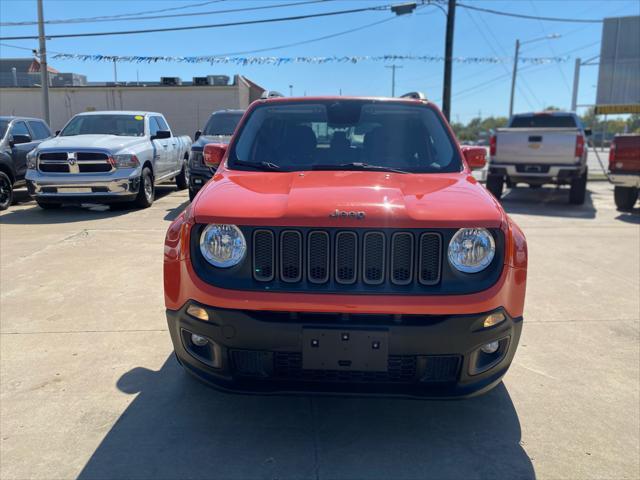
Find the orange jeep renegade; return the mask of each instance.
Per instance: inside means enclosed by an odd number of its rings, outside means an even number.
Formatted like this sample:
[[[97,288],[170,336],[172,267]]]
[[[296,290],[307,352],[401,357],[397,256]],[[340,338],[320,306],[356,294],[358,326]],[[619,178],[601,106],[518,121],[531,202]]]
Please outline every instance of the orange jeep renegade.
[[[460,147],[439,109],[418,94],[405,98],[269,98],[250,105],[228,146],[210,143],[205,149],[205,162],[220,168],[187,208],[168,228],[164,253],[164,284],[168,323],[177,359],[186,370],[222,389],[250,392],[317,392],[392,394],[439,397],[467,396],[489,390],[499,383],[513,359],[521,332],[526,280],[527,250],[524,234],[483,186],[471,175],[471,169],[484,166],[485,151],[476,147]]]

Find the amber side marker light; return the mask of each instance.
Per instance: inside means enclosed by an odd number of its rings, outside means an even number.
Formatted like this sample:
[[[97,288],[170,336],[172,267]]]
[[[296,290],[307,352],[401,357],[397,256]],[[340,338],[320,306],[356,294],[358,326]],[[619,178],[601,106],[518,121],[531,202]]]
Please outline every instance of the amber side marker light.
[[[187,309],[187,314],[200,320],[207,321],[210,319],[206,310],[200,307],[194,305],[190,305]]]
[[[496,312],[498,313],[493,313],[487,316],[483,322],[483,326],[484,328],[488,328],[499,324],[506,320],[506,318],[504,314],[500,312]]]

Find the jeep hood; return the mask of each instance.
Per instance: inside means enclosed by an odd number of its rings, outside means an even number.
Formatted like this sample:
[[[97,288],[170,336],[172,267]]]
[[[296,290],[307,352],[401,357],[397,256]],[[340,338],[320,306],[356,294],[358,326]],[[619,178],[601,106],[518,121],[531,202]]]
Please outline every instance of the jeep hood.
[[[476,227],[499,228],[505,213],[489,192],[468,173],[446,174],[403,174],[363,171],[252,172],[228,170],[222,168],[202,190],[194,203],[192,213],[197,223],[230,223],[244,225],[268,225],[295,226],[403,228],[441,227]],[[344,216],[330,216],[337,211],[364,212],[364,215]]]
[[[105,149],[115,153],[126,148],[146,141],[147,137],[138,137],[107,135],[76,135],[72,136],[55,137],[40,144],[38,150],[53,149],[71,149],[94,148]]]

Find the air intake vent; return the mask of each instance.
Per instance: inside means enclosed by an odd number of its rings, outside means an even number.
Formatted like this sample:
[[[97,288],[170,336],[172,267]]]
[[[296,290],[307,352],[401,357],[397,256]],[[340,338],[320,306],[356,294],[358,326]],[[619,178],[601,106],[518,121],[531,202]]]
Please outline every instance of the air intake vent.
[[[254,233],[253,266],[253,274],[255,279],[259,281],[270,281],[274,279],[275,261],[275,240],[273,232],[269,230],[256,230]]]
[[[280,242],[280,276],[282,281],[287,282],[297,282],[301,280],[302,276],[302,237],[299,231],[282,231]]]
[[[353,232],[339,232],[336,236],[336,282],[343,284],[350,284],[355,283],[357,275],[357,235]]]
[[[329,271],[330,267],[329,260],[330,238],[327,232],[319,231],[314,231],[308,234],[308,248],[307,252],[308,258],[308,277],[310,282],[315,283],[326,283],[329,279]]]
[[[384,281],[385,269],[385,237],[383,233],[379,232],[369,232],[364,235],[363,256],[363,281],[368,284],[380,284]]]
[[[441,240],[440,235],[433,233],[425,233],[420,236],[419,257],[419,281],[424,285],[433,285],[439,282],[440,274],[440,262]]]
[[[391,268],[391,282],[397,285],[406,285],[412,282],[413,278],[413,234],[405,232],[394,233],[392,237]]]

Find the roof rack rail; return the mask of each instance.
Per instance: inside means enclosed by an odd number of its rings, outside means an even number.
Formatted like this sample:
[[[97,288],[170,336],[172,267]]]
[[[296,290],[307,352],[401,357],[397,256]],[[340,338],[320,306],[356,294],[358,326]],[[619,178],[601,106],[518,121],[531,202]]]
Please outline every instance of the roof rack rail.
[[[274,98],[279,97],[283,97],[285,96],[281,93],[276,91],[270,90],[265,90],[262,94],[260,98],[263,99]]]
[[[404,94],[399,97],[402,98],[407,98],[419,100],[427,100],[427,98],[425,94],[421,92],[417,91],[413,91]]]

